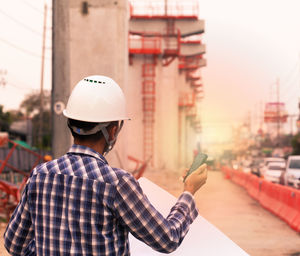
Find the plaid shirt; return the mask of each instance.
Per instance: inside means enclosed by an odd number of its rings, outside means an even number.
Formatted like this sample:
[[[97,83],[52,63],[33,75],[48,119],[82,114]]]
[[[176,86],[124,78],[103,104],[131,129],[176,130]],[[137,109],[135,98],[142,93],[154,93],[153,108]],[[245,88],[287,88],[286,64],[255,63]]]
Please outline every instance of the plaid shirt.
[[[58,159],[42,164],[35,168],[24,190],[19,204],[12,216],[4,235],[6,248],[13,255],[129,255],[128,231],[157,251],[164,252],[170,252],[175,250],[179,245],[188,231],[190,225],[198,214],[192,195],[185,191],[171,210],[166,219],[151,205],[138,183],[132,175],[123,170],[110,167],[104,157],[91,149],[83,146],[73,145],[67,154]]]

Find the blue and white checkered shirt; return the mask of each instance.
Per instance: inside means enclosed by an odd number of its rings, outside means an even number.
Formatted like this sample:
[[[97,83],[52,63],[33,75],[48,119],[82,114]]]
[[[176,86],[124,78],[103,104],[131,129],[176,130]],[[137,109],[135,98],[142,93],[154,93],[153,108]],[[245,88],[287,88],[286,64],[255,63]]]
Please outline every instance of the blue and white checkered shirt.
[[[170,252],[175,250],[180,244],[198,213],[195,207],[195,203],[191,194],[184,192],[171,210],[167,218],[163,217],[150,203],[138,183],[132,175],[123,170],[110,167],[104,157],[95,151],[87,147],[77,145],[73,145],[67,154],[58,159],[42,164],[35,168],[24,190],[19,204],[12,216],[4,235],[5,246],[12,255],[78,255],[130,255],[128,239],[128,232],[132,233],[135,237],[143,241],[155,250],[162,252]]]

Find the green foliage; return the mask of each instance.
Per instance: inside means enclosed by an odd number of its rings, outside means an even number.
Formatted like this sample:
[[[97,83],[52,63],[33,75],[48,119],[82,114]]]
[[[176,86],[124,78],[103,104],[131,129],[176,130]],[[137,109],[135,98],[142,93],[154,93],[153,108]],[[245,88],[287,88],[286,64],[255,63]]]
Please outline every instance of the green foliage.
[[[42,141],[39,141],[38,135],[39,135],[40,116],[39,112],[34,115],[32,119],[33,131],[32,130],[33,136],[33,145],[38,148],[41,149],[50,150],[51,144],[51,114],[49,109],[43,111],[42,133]]]
[[[19,107],[26,113],[26,116],[31,118],[33,127],[32,133],[33,139],[33,146],[40,149],[44,149],[49,150],[51,146],[51,114],[50,107],[51,95],[49,91],[44,91],[43,103],[42,126],[42,130],[41,139],[39,138],[40,116],[41,118],[40,109],[40,101],[41,103],[40,93],[32,93],[26,96]]]
[[[4,112],[3,107],[4,106],[0,105],[0,131],[8,131],[9,129],[9,127],[12,121],[11,116],[9,112]]]
[[[26,116],[31,117],[32,117],[38,113],[40,112],[40,103],[41,99],[40,97],[40,93],[36,92],[31,92],[33,93],[28,94],[22,102],[20,106],[20,108],[24,111],[25,111]],[[44,93],[43,102],[43,109],[46,111],[50,111],[50,106],[51,96],[49,91],[45,91]]]
[[[291,143],[293,150],[292,154],[296,155],[300,155],[300,133],[297,134],[292,138]]]
[[[23,114],[19,111],[10,111],[4,112],[4,108],[3,105],[0,105],[0,131],[9,131],[9,128],[12,122],[18,120],[23,117]]]

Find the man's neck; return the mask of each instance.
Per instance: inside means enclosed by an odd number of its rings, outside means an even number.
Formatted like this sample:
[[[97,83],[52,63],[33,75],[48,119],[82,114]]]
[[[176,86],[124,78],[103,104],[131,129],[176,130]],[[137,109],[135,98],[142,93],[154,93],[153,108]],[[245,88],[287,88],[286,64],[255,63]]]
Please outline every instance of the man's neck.
[[[105,146],[105,141],[102,140],[94,142],[81,140],[77,139],[74,139],[74,143],[78,145],[80,145],[88,147],[94,150],[102,155],[103,155],[103,153]]]

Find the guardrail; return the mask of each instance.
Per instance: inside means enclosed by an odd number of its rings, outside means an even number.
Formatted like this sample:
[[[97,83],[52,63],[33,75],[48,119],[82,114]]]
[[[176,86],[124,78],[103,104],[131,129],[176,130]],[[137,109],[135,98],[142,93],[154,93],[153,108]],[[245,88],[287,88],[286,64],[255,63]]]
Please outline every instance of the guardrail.
[[[300,233],[300,190],[293,188],[273,183],[258,177],[252,174],[243,172],[224,166],[221,169],[224,175],[224,178],[232,180],[235,183],[245,188],[250,196],[259,202],[261,206],[268,210],[278,217],[285,221],[290,227]]]

